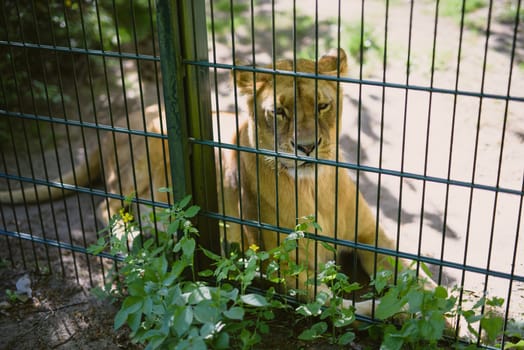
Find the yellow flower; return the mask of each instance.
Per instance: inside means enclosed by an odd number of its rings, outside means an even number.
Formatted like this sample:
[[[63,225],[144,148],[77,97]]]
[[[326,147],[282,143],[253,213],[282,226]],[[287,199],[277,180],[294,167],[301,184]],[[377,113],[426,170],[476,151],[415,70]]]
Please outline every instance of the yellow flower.
[[[125,222],[123,223],[128,223],[132,221],[133,221],[134,218],[133,215],[128,212],[125,212],[123,207],[119,210],[119,214],[122,219]]]
[[[65,6],[69,8],[72,6],[72,1],[70,0],[65,0]]]
[[[256,253],[260,248],[259,246],[255,244],[251,244],[249,247],[249,249]]]

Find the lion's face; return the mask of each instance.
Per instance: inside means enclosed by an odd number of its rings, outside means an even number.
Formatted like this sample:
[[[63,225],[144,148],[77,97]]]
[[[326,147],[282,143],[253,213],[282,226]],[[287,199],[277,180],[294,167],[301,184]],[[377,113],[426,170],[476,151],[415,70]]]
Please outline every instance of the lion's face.
[[[314,174],[314,164],[304,158],[335,159],[338,124],[341,118],[342,94],[341,87],[336,81],[309,77],[298,77],[277,74],[257,73],[253,83],[253,73],[244,71],[237,73],[237,85],[243,94],[247,94],[248,106],[252,125],[250,139],[252,146],[278,152],[280,157],[264,156],[266,163],[292,175],[306,176]],[[317,68],[319,75],[337,76],[337,74],[344,75],[347,69],[346,56],[343,50],[321,57],[316,66],[314,61],[301,59],[296,61],[296,72],[314,74]],[[275,63],[276,70],[293,71],[293,60],[282,60]]]

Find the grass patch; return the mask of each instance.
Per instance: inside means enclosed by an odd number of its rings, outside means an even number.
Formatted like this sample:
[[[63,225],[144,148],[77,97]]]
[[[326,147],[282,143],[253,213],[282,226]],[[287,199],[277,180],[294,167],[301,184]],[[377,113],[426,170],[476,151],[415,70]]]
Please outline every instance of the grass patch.
[[[462,15],[462,10],[466,14],[470,13],[487,6],[488,1],[484,0],[465,0],[463,4],[463,0],[442,0],[440,3],[440,14],[446,16],[451,17],[459,21]]]

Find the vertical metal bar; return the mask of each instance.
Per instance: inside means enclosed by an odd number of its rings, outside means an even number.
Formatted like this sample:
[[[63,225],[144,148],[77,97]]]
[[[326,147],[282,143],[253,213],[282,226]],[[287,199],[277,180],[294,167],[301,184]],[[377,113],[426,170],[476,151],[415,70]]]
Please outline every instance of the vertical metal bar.
[[[200,66],[188,66],[188,75],[185,81],[185,91],[187,95],[188,110],[190,119],[190,135],[196,139],[213,140],[213,128],[211,114],[211,97],[209,79],[209,67]],[[213,148],[200,145],[195,145],[192,150],[193,154],[191,174],[193,179],[192,193],[196,203],[200,205],[204,212],[217,212],[218,206],[216,183],[216,174]],[[208,63],[207,26],[204,0],[185,0],[183,4],[183,19],[187,19],[186,28],[191,28],[193,31],[186,31],[182,41],[185,45],[185,52],[188,59]],[[200,236],[199,244],[216,253],[220,253],[220,245],[218,221],[202,215],[199,220]],[[203,268],[208,262],[207,257],[201,256],[199,260]]]
[[[422,253],[422,244],[424,228],[424,217],[426,202],[426,196],[427,180],[425,179],[428,175],[429,147],[431,124],[433,101],[433,92],[429,90],[428,112],[427,117],[426,136],[424,156],[423,174],[424,178],[422,181],[422,188],[421,203],[419,219],[419,232],[417,252],[418,256],[420,257]],[[434,88],[435,70],[435,63],[437,42],[438,22],[439,3],[437,0],[435,7],[434,25],[433,30],[432,53],[430,75],[430,89]],[[417,260],[417,274],[420,262]]]
[[[157,22],[159,37],[159,45],[161,60],[161,69],[163,80],[164,99],[169,149],[174,200],[179,201],[190,191],[191,185],[190,178],[185,175],[189,173],[189,158],[187,138],[188,136],[186,119],[182,116],[187,115],[182,94],[183,88],[184,71],[182,65],[182,59],[180,37],[175,37],[178,33],[181,37],[180,28],[175,27],[179,15],[176,1],[162,0],[157,0]]]
[[[381,94],[380,130],[379,143],[379,154],[378,165],[379,169],[382,169],[383,163],[384,139],[385,119],[385,109],[386,87],[382,85]],[[384,50],[382,60],[382,82],[386,84],[388,56],[388,51],[387,47],[388,43],[389,17],[390,4],[389,0],[386,0],[385,5],[384,32]],[[377,188],[377,196],[375,232],[379,233],[380,227],[380,211],[381,205],[382,183],[382,173],[378,171]],[[374,269],[373,274],[376,275],[378,267],[378,254],[374,254]],[[373,298],[372,318],[374,318],[375,302]],[[378,247],[378,240],[375,240],[375,247]]]
[[[204,1],[179,0],[179,1],[157,0],[158,24],[165,106],[166,110],[170,157],[175,200],[179,200],[188,193],[193,194],[193,199],[202,209],[202,213],[217,210],[217,201],[214,156],[214,149],[200,145],[189,145],[188,138],[213,140],[209,83],[209,72],[207,67],[186,65],[183,60],[208,62],[207,31]],[[220,247],[217,222],[201,214],[198,225],[201,232],[200,243],[206,248],[219,253]],[[202,259],[205,266],[207,260]]]
[[[363,78],[364,52],[364,37],[365,15],[365,1],[362,0],[360,6],[360,28],[359,51],[359,74],[358,95],[357,129],[356,165],[357,165],[355,180],[356,193],[360,193],[361,159],[362,137],[362,114],[363,106],[362,102],[363,96],[363,86],[362,82]],[[354,225],[354,242],[358,242],[359,221],[360,197],[358,194],[355,199],[355,212],[350,214],[355,216]],[[357,276],[358,272],[357,265],[358,267],[358,256],[356,248],[353,255],[352,274],[353,276]],[[378,242],[378,230],[375,234],[375,241]]]
[[[511,266],[511,275],[512,277],[509,281],[507,296],[506,301],[505,317],[501,343],[505,343],[506,332],[508,328],[508,317],[510,309],[513,286],[516,265],[521,223],[523,208],[523,204],[524,196],[521,196],[517,218],[515,237],[513,245],[513,256]],[[512,83],[513,71],[516,55],[516,50],[521,7],[521,0],[518,0],[516,7],[515,23],[513,33],[511,53],[511,57],[509,67],[509,77],[506,92],[507,96],[510,96]],[[505,106],[505,115],[507,119],[509,105],[509,101],[507,99]],[[499,173],[500,171],[502,156],[502,146],[501,148],[499,167]],[[520,189],[524,192],[524,178]]]
[[[410,79],[412,44],[414,9],[414,0],[411,0],[410,5],[409,23],[408,40],[408,48],[406,62],[406,78],[405,82],[406,86],[409,86]],[[408,106],[409,94],[409,88],[406,88],[405,93],[404,101],[402,141],[401,158],[401,172],[404,172],[405,166],[405,153],[406,147]],[[400,246],[400,236],[402,217],[402,212],[403,190],[404,180],[401,176],[400,181],[398,207],[397,222],[396,245],[396,252],[398,253]],[[394,269],[395,273],[395,283],[397,276],[397,268],[399,261],[398,254],[395,257],[395,265]]]
[[[451,176],[453,160],[455,136],[456,136],[455,130],[457,117],[457,108],[458,94],[453,94],[453,106],[450,135],[450,145],[448,154],[447,171],[447,179],[450,180]],[[465,21],[464,20],[466,11],[462,10],[461,13],[459,35],[459,41],[457,51],[457,56],[455,78],[454,88],[456,92],[459,87],[459,80],[461,69],[461,60]],[[442,235],[441,246],[440,259],[444,260],[444,254],[446,245],[447,227],[448,212],[450,200],[450,185],[447,183],[445,194]],[[459,305],[461,305],[463,298],[463,291],[461,290],[459,294]],[[459,329],[458,324],[456,324],[454,337],[458,337],[459,333]],[[442,264],[439,269],[439,276],[441,276],[443,271]],[[464,274],[460,282],[464,283]]]

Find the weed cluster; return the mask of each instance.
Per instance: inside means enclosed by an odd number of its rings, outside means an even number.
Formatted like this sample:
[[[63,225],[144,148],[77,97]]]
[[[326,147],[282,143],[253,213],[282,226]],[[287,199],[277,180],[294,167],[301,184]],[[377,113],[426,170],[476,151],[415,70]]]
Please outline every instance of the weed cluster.
[[[361,287],[351,282],[333,261],[320,265],[316,276],[308,276],[308,283],[323,286],[313,298],[307,295],[308,288],[286,289],[286,280],[309,270],[290,257],[307,230],[319,226],[308,217],[276,248],[265,252],[254,244],[244,253],[234,251],[225,257],[196,246],[198,232],[190,220],[199,212],[198,206],[189,206],[190,196],[179,203],[155,215],[160,224],[141,227],[156,227],[152,238],[142,239],[143,232],[135,238],[129,248],[129,236],[141,229],[123,211],[113,218],[107,232],[111,233],[113,227],[126,226],[121,237],[108,234],[89,250],[95,255],[107,250],[123,259],[118,269],[111,272],[103,291],[104,295],[123,300],[114,321],[115,330],[127,323],[133,340],[146,345],[146,349],[168,348],[173,349],[226,349],[233,348],[248,349],[262,342],[262,337],[270,332],[270,321],[274,319],[277,309],[295,313],[296,318],[310,319],[310,327],[300,333],[298,338],[303,341],[323,339],[332,344],[345,345],[355,341],[355,309],[343,297]],[[374,312],[378,323],[366,324],[362,328],[385,349],[438,349],[444,344],[449,348],[476,348],[476,345],[446,342],[442,340],[453,319],[464,318],[471,333],[479,339],[482,331],[486,340],[493,343],[499,339],[505,320],[494,312],[485,311],[486,307],[500,305],[504,300],[483,298],[470,310],[461,310],[453,293],[440,286],[433,290],[426,290],[413,269],[395,272],[387,270],[379,271],[373,280],[374,290],[370,297],[381,297]],[[196,272],[194,266],[195,253],[199,249],[214,262],[212,269]],[[272,282],[275,287],[268,288],[264,293],[254,292],[252,283],[258,278]],[[505,342],[505,348],[524,348],[524,340],[513,343]],[[295,300],[308,300],[297,305],[288,301],[288,295],[298,296]]]

